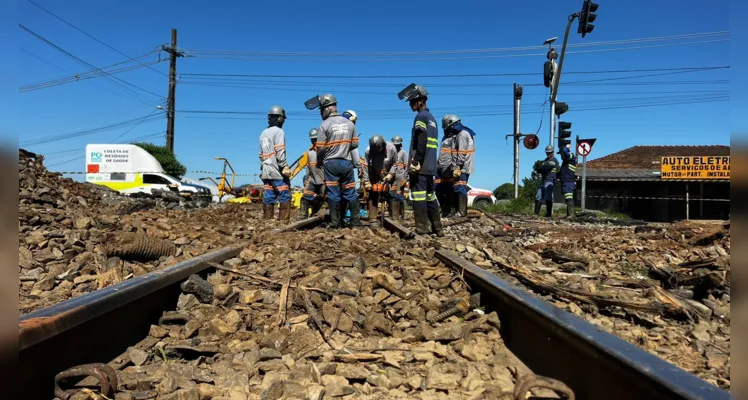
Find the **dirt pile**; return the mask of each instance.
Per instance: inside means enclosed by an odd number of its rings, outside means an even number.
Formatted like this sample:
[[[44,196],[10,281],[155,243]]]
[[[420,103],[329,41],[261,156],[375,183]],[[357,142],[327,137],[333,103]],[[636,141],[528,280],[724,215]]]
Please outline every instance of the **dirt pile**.
[[[119,372],[120,391],[116,399],[149,398],[158,394],[160,399],[203,398],[321,399],[352,395],[356,398],[389,398],[454,399],[496,396],[513,388],[518,377],[528,372],[506,349],[498,332],[500,322],[495,313],[484,314],[480,306],[480,296],[470,294],[459,277],[433,258],[433,249],[403,242],[381,230],[374,232],[367,229],[355,232],[296,232],[268,237],[246,248],[239,257],[215,266],[219,269],[205,280],[194,275],[183,284],[177,310],[165,313],[158,324],[151,327],[150,336],[128,351],[127,357],[135,364]]]
[[[477,264],[530,291],[556,305],[724,389],[730,388],[730,235],[729,224],[688,222],[672,224],[583,223],[563,222],[501,216],[485,217],[447,228],[442,244]]]

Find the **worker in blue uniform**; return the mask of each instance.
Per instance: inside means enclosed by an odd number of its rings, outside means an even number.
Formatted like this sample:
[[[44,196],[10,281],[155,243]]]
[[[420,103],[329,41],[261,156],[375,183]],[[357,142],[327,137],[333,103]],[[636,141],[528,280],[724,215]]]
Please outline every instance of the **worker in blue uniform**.
[[[422,86],[413,83],[398,93],[398,98],[407,100],[412,111],[417,112],[412,129],[410,156],[408,168],[411,194],[416,225],[416,234],[435,234],[440,237],[444,235],[442,229],[440,208],[434,190],[434,177],[437,173],[438,143],[438,127],[435,119],[427,107],[428,93]]]
[[[560,180],[561,186],[567,208],[566,217],[572,217],[575,215],[574,200],[573,196],[574,194],[576,178],[576,174],[577,156],[569,150],[572,145],[568,144],[558,152],[561,154]]]
[[[540,210],[544,201],[546,208],[546,217],[552,217],[553,199],[554,184],[556,179],[556,175],[559,170],[559,163],[554,154],[554,147],[549,145],[545,147],[546,159],[542,161],[540,165],[535,169],[541,176],[542,183],[537,192],[535,204],[535,215],[539,215]]]

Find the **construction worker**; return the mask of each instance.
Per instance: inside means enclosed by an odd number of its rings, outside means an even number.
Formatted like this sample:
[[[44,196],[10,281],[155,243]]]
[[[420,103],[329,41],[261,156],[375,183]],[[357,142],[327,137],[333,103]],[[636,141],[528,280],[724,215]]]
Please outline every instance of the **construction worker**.
[[[552,215],[554,184],[559,167],[558,161],[554,156],[553,152],[554,148],[550,145],[545,147],[546,159],[540,164],[536,170],[536,172],[540,173],[542,181],[541,185],[538,189],[536,197],[534,214],[538,216],[543,202],[545,202],[546,208],[546,217],[551,217]]]
[[[404,218],[405,205],[404,190],[407,183],[408,177],[407,167],[408,157],[407,153],[402,149],[403,139],[399,136],[394,136],[392,139],[392,143],[395,147],[397,151],[396,169],[395,176],[395,182],[392,184],[390,194],[391,203],[390,208],[390,215],[395,221]]]
[[[365,152],[364,162],[362,161],[364,186],[368,193],[367,203],[369,224],[372,228],[377,226],[377,217],[380,198],[389,194],[381,191],[381,189],[374,190],[373,182],[377,184],[388,184],[394,182],[397,166],[397,150],[392,142],[386,142],[382,135],[375,134],[370,140]]]
[[[564,148],[559,151],[561,155],[560,181],[562,190],[567,208],[566,217],[572,217],[575,215],[574,199],[573,198],[575,188],[576,174],[577,156],[570,151],[571,144],[567,144]]]
[[[308,174],[305,183],[305,188],[300,207],[299,219],[306,219],[309,215],[309,210],[311,207],[311,216],[314,216],[320,209],[325,196],[325,188],[324,171],[322,165],[318,164],[317,155],[317,146],[318,130],[313,127],[309,132],[309,137],[313,147],[307,152],[308,162],[307,166],[308,170]]]
[[[363,175],[363,169],[361,165],[361,159],[357,148],[354,148],[348,158],[352,163],[356,173],[354,176],[354,183],[357,176],[359,181],[362,181]],[[354,110],[347,110],[343,112],[342,116],[352,122],[356,126],[358,117]],[[344,221],[346,212],[346,209],[341,209],[341,221]],[[357,140],[360,135],[356,130]]]
[[[442,138],[437,163],[437,174],[434,181],[435,192],[441,208],[441,217],[449,217],[454,215],[457,209],[457,204],[453,201],[454,197],[454,179],[453,175],[454,161],[453,148],[454,150],[454,135],[452,130],[446,128],[454,122],[449,119],[452,115],[446,115],[442,121],[442,126],[444,134]]]
[[[406,99],[409,103],[411,110],[417,112],[412,130],[409,166],[409,175],[411,195],[416,225],[416,234],[422,234],[433,233],[440,237],[444,235],[442,230],[440,210],[438,201],[434,192],[434,179],[437,169],[438,126],[427,106],[428,93],[425,88],[413,83],[401,91],[398,96],[401,100]]]
[[[268,113],[268,127],[260,134],[260,148],[261,176],[264,186],[264,219],[272,219],[276,202],[280,202],[280,208],[278,216],[279,220],[289,220],[290,215],[291,197],[289,176],[290,172],[286,157],[285,140],[285,135],[282,127],[286,119],[285,110],[280,106],[272,106]]]
[[[325,94],[308,100],[305,104],[310,110],[319,107],[323,121],[318,129],[317,154],[318,164],[321,160],[324,171],[328,205],[330,210],[331,223],[330,228],[337,228],[341,226],[343,210],[348,206],[351,214],[351,227],[360,227],[360,207],[356,191],[353,170],[353,163],[350,158],[352,153],[358,146],[358,135],[352,122],[337,113],[337,99],[332,94]]]
[[[470,129],[463,125],[459,117],[455,115],[446,115],[442,122],[443,126],[447,125],[445,129],[451,131],[454,137],[452,154],[454,162],[453,177],[455,179],[454,188],[459,215],[463,217],[467,216],[467,206],[468,194],[467,185],[469,177],[474,171],[474,156],[475,148],[474,139],[475,133]]]

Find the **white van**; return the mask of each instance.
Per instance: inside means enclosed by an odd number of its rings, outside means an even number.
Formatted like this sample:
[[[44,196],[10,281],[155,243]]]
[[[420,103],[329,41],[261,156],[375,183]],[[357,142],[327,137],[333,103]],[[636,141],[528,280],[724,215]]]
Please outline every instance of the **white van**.
[[[137,146],[129,144],[88,144],[86,148],[86,182],[105,186],[125,194],[137,193],[141,192],[150,194],[152,189],[158,189],[168,191],[173,187],[180,192],[190,192],[210,195],[210,190],[200,185],[183,183],[176,178],[165,173],[159,162],[147,151]]]

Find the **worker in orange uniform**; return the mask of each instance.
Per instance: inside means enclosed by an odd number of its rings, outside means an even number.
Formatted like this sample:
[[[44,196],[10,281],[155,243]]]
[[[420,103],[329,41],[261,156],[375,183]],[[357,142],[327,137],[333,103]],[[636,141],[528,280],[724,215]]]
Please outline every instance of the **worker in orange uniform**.
[[[396,169],[395,176],[395,180],[391,187],[390,196],[391,201],[390,208],[391,211],[390,216],[395,220],[404,219],[405,203],[404,191],[408,181],[408,174],[407,169],[408,155],[402,147],[403,145],[403,140],[401,136],[394,136],[392,139],[392,143],[395,147],[397,151]]]
[[[444,134],[441,140],[440,149],[437,161],[437,174],[434,181],[435,191],[438,200],[441,207],[441,217],[451,217],[457,212],[457,206],[454,194],[454,182],[453,171],[455,164],[453,152],[455,139],[452,130],[445,128],[454,122],[452,115],[446,115],[442,121],[442,126]]]
[[[453,155],[454,163],[453,176],[455,180],[454,187],[459,215],[463,217],[467,216],[468,191],[467,186],[468,180],[470,176],[474,171],[474,162],[475,144],[474,139],[475,133],[470,128],[463,126],[459,117],[455,115],[451,115],[445,129],[451,131],[454,136],[453,149]]]
[[[317,144],[318,130],[313,127],[308,134],[312,144],[312,148],[307,153],[308,161],[307,165],[308,171],[307,179],[305,183],[305,189],[302,196],[300,206],[299,219],[304,219],[311,215],[314,216],[320,209],[325,197],[325,191],[324,172],[322,165],[318,164],[317,155]],[[311,213],[308,212],[311,207]]]
[[[290,186],[290,169],[287,162],[285,144],[285,135],[282,127],[286,119],[285,110],[279,106],[272,106],[268,113],[268,127],[260,134],[260,148],[261,176],[264,186],[263,202],[264,206],[264,220],[273,218],[276,201],[280,202],[279,220],[289,220],[290,216],[291,197]]]
[[[389,192],[385,193],[374,189],[372,182],[379,184],[388,184],[394,181],[397,168],[397,150],[394,144],[390,142],[386,142],[382,135],[375,134],[370,140],[365,152],[364,162],[362,162],[364,186],[368,193],[368,197],[367,201],[369,225],[372,227],[377,227],[377,218],[379,201],[384,199],[380,198],[389,195]]]

